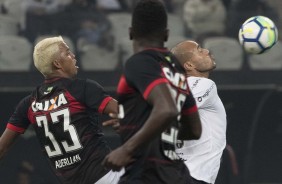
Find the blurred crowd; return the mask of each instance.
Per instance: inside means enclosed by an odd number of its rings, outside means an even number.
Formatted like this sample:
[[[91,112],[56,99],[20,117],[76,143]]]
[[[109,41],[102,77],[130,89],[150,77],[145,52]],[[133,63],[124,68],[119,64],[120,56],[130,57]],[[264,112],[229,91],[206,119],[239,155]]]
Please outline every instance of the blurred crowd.
[[[132,53],[131,46],[127,34],[128,28],[130,25],[130,13],[137,0],[0,0],[1,5],[0,24],[0,71],[26,71],[33,70],[32,63],[32,52],[34,44],[40,40],[51,35],[62,35],[65,40],[78,58],[83,70],[117,70]],[[239,26],[248,18],[255,15],[263,15],[268,17],[273,20],[278,28],[282,27],[280,22],[281,16],[282,2],[278,0],[164,0],[169,13],[169,19],[170,37],[166,47],[171,47],[177,43],[185,39],[194,39],[203,45],[208,38],[215,37],[227,37],[237,41]]]

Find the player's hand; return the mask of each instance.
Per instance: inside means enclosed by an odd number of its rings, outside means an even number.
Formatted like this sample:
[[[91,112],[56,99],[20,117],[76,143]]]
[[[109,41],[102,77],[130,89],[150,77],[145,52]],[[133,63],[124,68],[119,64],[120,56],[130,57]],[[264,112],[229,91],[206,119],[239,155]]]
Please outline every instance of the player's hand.
[[[114,130],[118,133],[120,133],[121,129],[120,131],[120,122],[119,120],[123,118],[124,118],[124,110],[122,105],[119,105],[119,113],[109,113],[109,116],[113,119],[103,122],[102,125],[105,126],[112,126]]]
[[[135,160],[131,157],[133,156],[122,146],[114,150],[106,156],[102,163],[103,166],[108,169],[112,169],[114,171],[119,171],[125,166],[133,162]]]
[[[118,133],[120,133],[120,124],[119,119],[112,119],[108,120],[102,123],[103,126],[112,126],[113,129]]]

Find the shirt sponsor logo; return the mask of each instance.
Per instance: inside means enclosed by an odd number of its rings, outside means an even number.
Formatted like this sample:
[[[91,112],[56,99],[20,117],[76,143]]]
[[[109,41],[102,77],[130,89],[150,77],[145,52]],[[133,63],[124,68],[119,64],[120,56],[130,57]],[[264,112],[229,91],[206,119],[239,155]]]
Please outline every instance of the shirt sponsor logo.
[[[212,84],[212,86],[211,85],[209,89],[207,89],[207,91],[205,93],[202,97],[202,98],[208,97],[210,93],[214,87],[215,84]],[[199,99],[198,99],[199,100]],[[201,100],[202,100],[202,99]],[[199,102],[200,102],[200,101]]]
[[[184,158],[184,154],[181,152],[177,153],[177,154],[180,158],[180,160],[184,161],[184,162],[188,160]]]
[[[204,98],[208,97],[210,93],[213,89],[215,86],[215,84],[212,84],[206,91],[204,94],[204,95],[201,96],[196,98],[196,99],[198,102],[202,102]]]
[[[202,97],[198,97],[197,100],[199,102],[203,101],[202,100]]]
[[[37,101],[32,102],[32,105],[31,105],[33,112],[36,112],[40,110],[43,111],[49,111],[57,108],[68,103],[64,95],[64,93],[62,93],[57,96],[51,99],[46,100],[42,102],[35,102]]]
[[[72,165],[76,163],[81,161],[80,155],[78,154],[67,158],[65,158],[58,160],[55,161],[55,165],[56,169],[62,168],[67,166]]]
[[[177,148],[182,148],[184,144],[183,140],[177,140],[176,145]]]
[[[201,79],[197,79],[190,88],[192,92],[192,88],[193,90],[196,86],[197,88],[197,86]]]

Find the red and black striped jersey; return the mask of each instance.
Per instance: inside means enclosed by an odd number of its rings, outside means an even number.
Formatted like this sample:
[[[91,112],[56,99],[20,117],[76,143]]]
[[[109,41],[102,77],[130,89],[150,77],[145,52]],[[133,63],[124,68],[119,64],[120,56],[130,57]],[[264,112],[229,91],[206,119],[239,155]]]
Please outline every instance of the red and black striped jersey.
[[[123,73],[118,84],[117,94],[119,103],[124,112],[124,117],[121,121],[121,137],[123,142],[125,142],[140,129],[148,118],[152,110],[152,106],[146,101],[152,89],[159,84],[165,83],[169,84],[171,92],[179,110],[180,114],[188,114],[197,111],[196,103],[189,89],[184,72],[176,59],[167,49],[161,48],[153,48],[147,49],[134,55],[126,62]],[[172,122],[169,128],[154,140],[147,145],[141,148],[134,157],[136,161],[131,165],[126,168],[126,173],[122,178],[120,183],[158,183],[161,181],[168,184],[175,183],[181,184],[186,183],[189,178],[189,172],[183,162],[175,152],[175,148],[179,126],[179,122]]]
[[[24,133],[28,126],[32,125],[35,131],[43,152],[45,153],[53,170],[61,182],[68,184],[77,184],[94,183],[108,172],[101,164],[106,154],[110,153],[110,149],[106,143],[101,127],[98,120],[100,115],[103,111],[107,104],[112,98],[107,94],[99,84],[94,81],[90,80],[60,78],[56,78],[51,80],[46,80],[45,83],[36,88],[31,94],[23,99],[18,105],[15,111],[9,120],[7,128],[20,133]]]

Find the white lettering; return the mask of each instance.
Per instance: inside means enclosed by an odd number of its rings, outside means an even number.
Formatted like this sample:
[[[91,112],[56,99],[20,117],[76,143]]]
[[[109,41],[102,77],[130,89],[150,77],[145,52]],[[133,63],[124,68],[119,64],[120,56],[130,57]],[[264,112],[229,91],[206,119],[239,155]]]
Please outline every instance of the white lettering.
[[[176,73],[174,74],[169,68],[165,67],[162,68],[162,69],[164,73],[166,78],[175,86],[180,88],[184,90],[187,90],[188,86],[187,84],[185,75],[180,73]]]
[[[37,102],[33,101],[31,105],[33,111],[36,112],[37,110],[35,106],[35,103]]]
[[[65,97],[63,93],[59,95],[58,100],[58,105],[56,106],[60,106],[66,104],[67,104],[67,99],[66,101]]]
[[[79,155],[80,154],[78,154],[67,158],[65,158],[58,160],[55,161],[55,165],[56,169],[65,167],[71,165],[75,164],[76,163],[81,161],[81,159]]]
[[[180,158],[174,151],[170,150],[164,150],[164,154],[169,158],[172,160],[180,160]]]
[[[43,106],[45,106],[44,111],[48,111],[49,105],[49,101],[45,101],[45,105]]]
[[[52,99],[49,99],[42,102],[35,102],[37,101],[32,102],[31,107],[34,112],[38,112],[36,111],[41,110],[46,111],[55,109],[59,107],[68,103],[64,95],[64,93],[62,93]]]
[[[173,127],[169,130],[171,131],[167,133],[165,132],[162,133],[161,137],[163,141],[168,143],[173,144],[176,142],[178,133],[178,129],[177,129]]]
[[[41,103],[36,103],[36,109],[41,110],[43,109],[43,104]]]

